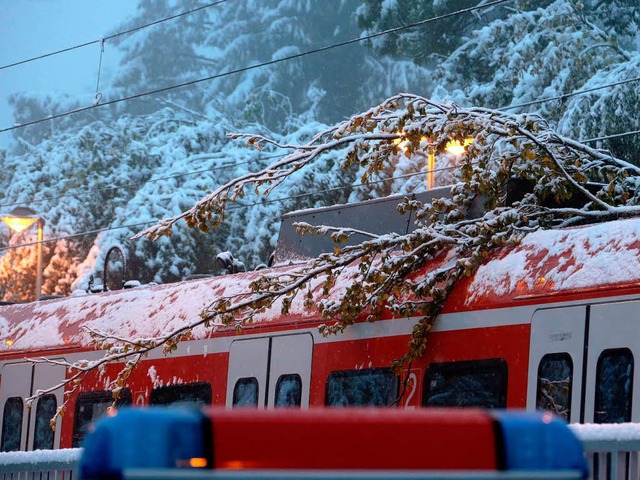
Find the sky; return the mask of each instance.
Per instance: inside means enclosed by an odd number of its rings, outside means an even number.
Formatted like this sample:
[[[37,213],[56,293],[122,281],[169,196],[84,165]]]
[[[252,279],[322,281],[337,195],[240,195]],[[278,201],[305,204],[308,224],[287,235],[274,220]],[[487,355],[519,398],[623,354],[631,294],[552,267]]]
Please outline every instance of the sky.
[[[135,13],[137,0],[0,0],[0,67],[6,65],[54,51],[95,40],[114,32],[121,23]],[[100,47],[98,43],[86,47],[14,67],[0,70],[0,129],[13,126],[13,118],[7,100],[11,93],[21,91],[67,93],[73,95],[95,95],[98,67],[100,59]],[[100,78],[100,85],[107,85],[117,68],[119,57],[114,49],[106,43]],[[11,132],[0,133],[0,147],[7,147],[11,138]]]

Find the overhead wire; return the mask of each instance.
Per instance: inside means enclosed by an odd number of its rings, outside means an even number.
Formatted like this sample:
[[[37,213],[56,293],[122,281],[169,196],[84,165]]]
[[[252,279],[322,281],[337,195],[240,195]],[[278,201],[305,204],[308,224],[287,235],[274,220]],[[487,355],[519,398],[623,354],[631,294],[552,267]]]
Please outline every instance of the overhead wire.
[[[145,181],[132,182],[121,185],[116,185],[112,184],[107,186],[95,188],[89,187],[78,187],[72,191],[84,190],[80,193],[68,193],[57,195],[47,196],[29,201],[17,202],[5,204],[0,204],[0,209],[4,209],[17,206],[39,204],[52,200],[56,200],[69,197],[74,198],[78,198],[78,196],[89,195],[98,192],[133,188],[150,183],[154,183],[166,180],[205,173],[214,172],[219,170],[246,165],[264,160],[270,160],[284,157],[285,154],[259,158],[254,158],[250,160],[220,165],[206,169],[197,170],[151,178]]]
[[[410,24],[397,27],[365,36],[313,50],[263,64],[253,66],[247,68],[255,68],[280,61],[291,59],[332,48],[373,38],[393,32],[410,28],[445,18],[470,12],[479,9],[497,5],[512,0],[498,0],[493,2],[472,7],[436,17],[434,17]],[[141,29],[186,15],[226,2],[227,0],[221,0],[165,18],[118,33],[91,43],[96,43],[111,38],[131,33]],[[503,107],[501,109],[507,110],[546,102],[578,95],[613,86],[640,80],[640,77],[637,78],[584,90],[537,101]],[[61,116],[100,106],[127,100],[139,96],[152,94],[153,92],[148,92],[112,101],[86,107],[58,115]],[[0,133],[10,130],[23,127],[55,118],[57,116],[51,116],[46,118],[0,130]],[[0,207],[12,206],[25,203],[27,202],[15,203],[17,204],[0,205]],[[192,83],[189,82],[168,88],[175,88]],[[220,75],[228,75],[239,71],[234,71],[221,74]],[[154,92],[165,91],[167,89],[161,89]],[[589,141],[595,141],[599,139],[586,140]]]
[[[376,184],[425,175],[429,171],[425,172],[421,171],[368,182],[369,183],[348,184],[338,187],[279,198],[263,200],[247,204],[240,204],[229,208],[229,210],[235,210],[253,207],[255,206],[300,199],[350,189],[355,189],[364,186]],[[43,240],[42,244],[71,238],[75,238],[110,231],[128,228],[136,228],[157,223],[158,219],[149,221],[112,227],[106,227],[89,231],[52,238]],[[250,163],[255,160],[264,160],[281,158],[285,155],[276,155],[268,157],[208,169],[166,176],[155,179],[151,179],[148,181],[156,181],[212,171]],[[580,143],[585,143],[621,137],[633,134],[640,134],[640,130],[636,130],[612,135],[584,140]],[[60,198],[72,195],[59,195],[61,196],[45,199],[41,199],[36,202],[19,202],[12,204],[0,205],[0,208],[9,206],[39,203],[48,200]],[[17,248],[35,245],[40,242],[32,242],[0,248],[0,252]],[[433,172],[450,170],[458,167],[450,166],[448,167],[441,167],[433,169]],[[105,187],[106,190],[120,187]]]
[[[579,142],[584,143],[591,143],[599,141],[609,140],[619,138],[640,134],[640,130],[635,130],[614,134],[582,140]]]
[[[135,94],[131,96],[84,107],[11,127],[0,129],[0,133],[28,126],[72,114],[106,105],[125,101],[157,93],[211,79],[242,72],[256,68],[293,59],[331,49],[359,42],[433,22],[509,2],[514,0],[495,0],[491,2],[433,17],[409,24],[396,27],[338,43],[267,62],[212,76],[168,87],[150,92]],[[129,33],[153,25],[222,3],[226,0],[216,2],[147,24],[104,38],[111,38]],[[0,205],[0,208],[29,204],[29,202],[18,202],[10,204]],[[39,200],[31,203],[41,203],[47,200]],[[69,193],[61,196],[71,196]],[[97,40],[93,44],[102,41]]]
[[[499,107],[498,110],[504,111],[529,106],[560,100],[562,101],[568,98],[612,87],[626,84],[640,81],[640,77],[635,77],[633,78],[624,80],[590,88],[580,90],[552,97],[543,98],[538,100],[518,104]]]
[[[25,127],[57,118],[108,105],[156,94],[206,81],[247,71],[352,44],[436,21],[508,2],[514,0],[495,0],[495,1],[446,14],[364,36],[333,44],[255,65],[249,66],[194,80],[97,104],[88,106],[7,128],[0,129],[0,133]],[[515,105],[511,105],[499,108],[503,111],[568,98],[619,85],[640,81],[640,76],[622,81],[582,90],[570,93]],[[229,0],[221,0],[216,2],[119,33],[104,38],[107,39],[133,32],[137,30],[223,3]],[[306,197],[348,188],[356,188],[362,185],[350,185],[343,187],[339,187],[328,190],[275,199],[234,207],[235,208],[245,208],[256,205]],[[66,236],[48,240],[53,241],[98,233],[105,231],[142,226],[152,224],[156,221],[150,221],[141,223],[115,227],[108,227]],[[1,69],[35,60],[73,49],[100,42],[102,39],[73,47],[1,67]],[[583,143],[592,142],[638,134],[640,130],[636,130],[607,136],[584,140]],[[221,168],[227,168],[236,164],[220,167],[164,177],[149,181],[158,181],[165,179],[212,171]],[[412,176],[425,174],[421,172],[387,179],[380,181],[389,181]],[[0,249],[1,251],[33,244],[23,244]],[[26,204],[28,202],[21,202],[12,204],[0,205],[2,207]],[[123,188],[122,186],[103,187],[99,190]],[[54,199],[73,195],[68,194],[58,197],[49,197]],[[41,199],[36,202],[40,203],[48,199]]]
[[[44,122],[83,112],[105,106],[112,105],[162,93],[237,74],[292,60],[346,46],[358,43],[392,33],[424,25],[445,19],[510,2],[515,0],[493,0],[493,1],[441,15],[382,31],[332,44],[260,63],[239,68],[200,78],[160,88],[94,104],[63,112],[9,127],[0,129],[1,133],[23,128]]]
[[[235,210],[249,208],[254,206],[300,199],[310,197],[316,195],[321,195],[351,188],[356,188],[368,185],[388,182],[418,176],[425,176],[425,171],[418,172],[391,177],[372,181],[367,183],[351,184],[345,184],[341,186],[318,191],[266,200],[256,202],[248,204],[237,205],[229,208]],[[131,224],[108,227],[72,234],[55,237],[56,238],[45,239],[41,242],[29,242],[0,248],[0,252],[24,247],[37,245],[39,243],[49,243],[58,241],[101,233],[107,231],[111,231],[132,228],[136,228],[154,224],[158,222],[158,219]],[[454,169],[457,166],[450,166],[433,169],[434,172]]]
[[[94,40],[61,49],[15,62],[6,65],[0,66],[0,70],[7,69],[53,56],[100,43],[104,44],[105,41],[109,40],[141,30],[161,23],[194,13],[220,4],[225,3],[230,0],[219,0],[187,11],[186,11],[167,17],[120,32],[116,33]]]
[[[64,198],[77,198],[86,195],[91,195],[97,192],[125,189],[129,189],[150,183],[154,183],[166,180],[213,172],[220,170],[246,165],[259,161],[283,158],[287,154],[280,154],[271,156],[251,159],[246,161],[226,164],[204,169],[185,172],[157,177],[153,177],[145,181],[131,182],[120,185],[113,184],[97,188],[89,187],[79,187],[70,192],[62,194],[49,196],[31,200],[4,204],[0,204],[0,209],[4,209],[17,206],[34,205],[41,204],[47,201],[56,200]],[[590,143],[635,135],[640,135],[640,130],[634,130],[625,132],[587,139],[579,140],[580,143]]]

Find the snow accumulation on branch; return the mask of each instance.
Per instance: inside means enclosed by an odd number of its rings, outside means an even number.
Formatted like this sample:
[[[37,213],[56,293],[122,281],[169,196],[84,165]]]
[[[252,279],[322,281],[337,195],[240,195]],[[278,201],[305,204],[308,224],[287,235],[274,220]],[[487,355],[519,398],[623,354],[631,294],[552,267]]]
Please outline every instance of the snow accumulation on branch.
[[[414,230],[405,234],[374,235],[329,225],[297,224],[297,230],[301,235],[329,234],[336,243],[335,249],[294,267],[266,270],[245,283],[243,293],[220,296],[203,310],[198,320],[135,344],[94,331],[97,342],[103,342],[104,358],[91,366],[129,359],[113,386],[120,387],[142,356],[161,345],[169,353],[196,328],[229,325],[239,329],[265,315],[286,315],[294,308],[311,312],[323,322],[319,330],[326,335],[342,332],[355,321],[374,321],[386,315],[416,319],[405,355],[394,362],[397,368],[408,364],[425,351],[429,331],[459,279],[471,276],[500,248],[517,244],[530,232],[635,216],[640,213],[640,168],[555,133],[544,119],[534,115],[517,115],[480,108],[466,108],[450,103],[439,103],[416,95],[400,94],[329,129],[319,132],[303,145],[280,144],[261,135],[231,134],[231,138],[245,140],[249,147],[276,146],[291,152],[262,170],[237,177],[208,194],[187,211],[165,220],[137,235],[155,239],[171,233],[171,227],[181,220],[204,231],[219,226],[224,220],[229,203],[240,200],[249,186],[267,195],[295,172],[323,160],[328,152],[348,147],[340,166],[343,171],[357,170],[365,185],[395,162],[447,157],[447,147],[452,141],[466,146],[451,177],[450,195],[424,203],[406,198],[398,206],[399,214],[414,212],[416,221]],[[341,244],[353,233],[366,234],[360,244]],[[70,369],[81,374],[87,366],[69,365]]]

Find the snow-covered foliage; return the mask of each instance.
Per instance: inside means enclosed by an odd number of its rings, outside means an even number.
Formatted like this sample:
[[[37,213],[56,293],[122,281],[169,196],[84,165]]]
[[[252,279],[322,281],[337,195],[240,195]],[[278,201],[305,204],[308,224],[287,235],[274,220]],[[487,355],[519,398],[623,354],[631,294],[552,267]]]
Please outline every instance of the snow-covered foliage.
[[[16,145],[8,152],[0,152],[0,204],[4,213],[23,202],[46,218],[45,238],[65,238],[45,244],[45,294],[68,293],[75,288],[86,288],[91,274],[99,276],[106,250],[116,243],[124,246],[128,256],[129,276],[145,282],[170,282],[192,274],[216,272],[216,254],[228,250],[249,269],[268,260],[276,241],[279,215],[290,210],[425,189],[426,157],[397,150],[370,176],[367,188],[358,187],[366,167],[335,175],[344,153],[332,151],[327,160],[298,171],[285,181],[284,201],[248,194],[217,231],[197,232],[177,223],[172,236],[154,241],[130,241],[130,237],[161,218],[172,218],[187,210],[207,192],[272,162],[277,150],[252,151],[225,137],[229,132],[251,131],[285,144],[302,144],[329,126],[402,90],[480,107],[507,107],[635,78],[640,60],[640,17],[635,0],[517,0],[436,21],[357,44],[278,63],[228,76],[228,72],[462,9],[493,2],[458,0],[341,0],[330,7],[322,0],[246,0],[240,9],[228,2],[108,41],[104,49],[121,49],[124,57],[114,84],[101,86],[103,102],[206,77],[208,81],[56,119],[15,131]],[[584,139],[640,129],[638,81],[509,111],[541,113],[565,137]],[[4,299],[29,299],[35,282],[33,247],[5,251],[0,261],[0,291]],[[25,92],[11,98],[16,120],[21,123],[93,103],[94,97],[77,98]],[[201,5],[195,0],[139,0],[138,15],[117,30],[121,31]],[[626,136],[592,144],[634,163],[640,153],[640,136]],[[436,185],[454,182],[455,158],[439,151]],[[34,230],[12,238],[13,245],[35,241]],[[0,226],[0,249],[9,245],[9,230]],[[67,236],[93,230],[97,233],[75,237]]]
[[[330,235],[337,248],[301,264],[240,278],[242,284],[230,278],[231,292],[217,290],[216,297],[191,324],[185,321],[161,335],[133,340],[115,334],[91,330],[104,354],[99,360],[66,365],[74,375],[64,381],[68,386],[105,364],[126,360],[112,385],[119,390],[145,354],[158,347],[170,354],[180,341],[195,337],[193,333],[228,325],[239,330],[263,317],[302,312],[324,321],[319,330],[325,335],[340,333],[357,321],[375,321],[388,314],[414,321],[406,354],[394,364],[403,368],[424,353],[431,328],[460,280],[474,275],[488,260],[499,258],[500,249],[518,244],[531,232],[640,215],[640,167],[555,133],[545,120],[533,114],[513,115],[498,111],[440,103],[404,93],[328,129],[321,130],[302,144],[286,144],[257,134],[235,134],[259,150],[275,146],[291,152],[259,170],[232,178],[186,211],[148,228],[143,234],[156,240],[168,237],[180,220],[203,231],[222,226],[225,216],[233,214],[230,204],[240,202],[250,190],[267,191],[281,187],[290,188],[289,181],[315,164],[324,165],[325,156],[342,151],[340,168],[346,172],[360,169],[365,184],[374,179],[400,156],[422,158],[432,154],[437,160],[451,142],[470,139],[449,178],[453,183],[449,194],[424,204],[406,197],[398,207],[399,213],[415,212],[415,229],[405,234],[376,234],[325,225],[297,224],[299,234]],[[353,233],[365,234],[369,239],[355,245],[340,245]],[[226,253],[218,257],[233,269],[240,266]],[[483,295],[483,287],[473,287],[473,295]],[[562,275],[571,275],[571,268],[564,268]],[[491,278],[479,284],[491,285]]]
[[[318,133],[310,141],[298,146],[285,146],[263,136],[249,134],[237,135],[258,148],[274,144],[294,151],[259,172],[238,177],[218,188],[184,213],[165,220],[143,232],[151,238],[163,238],[181,218],[191,226],[205,230],[221,224],[230,203],[238,201],[250,185],[268,191],[280,186],[290,176],[320,160],[324,153],[350,146],[341,168],[346,171],[359,167],[363,172],[363,181],[368,183],[400,155],[424,157],[444,151],[452,139],[460,142],[472,138],[452,175],[451,198],[437,198],[425,205],[406,198],[398,208],[400,212],[416,211],[416,230],[406,234],[368,235],[371,239],[354,246],[344,246],[310,261],[294,272],[268,274],[252,282],[253,297],[236,299],[223,297],[215,301],[203,314],[203,319],[241,326],[282,299],[281,313],[286,314],[294,297],[303,296],[309,309],[315,308],[328,323],[321,329],[325,333],[339,333],[358,319],[377,320],[386,308],[399,317],[421,317],[415,326],[407,355],[398,362],[404,364],[421,355],[426,345],[426,335],[458,281],[473,274],[492,252],[506,245],[518,243],[529,232],[543,228],[553,228],[626,217],[640,213],[640,167],[556,134],[541,117],[530,115],[511,115],[488,109],[465,109],[454,104],[440,104],[414,95],[399,95],[330,129]],[[329,235],[338,245],[355,232],[347,228],[302,224],[298,226],[299,233]],[[350,267],[349,286],[339,298],[328,300],[327,296],[338,282],[344,284],[343,272]],[[481,199],[483,206],[477,218],[470,218],[471,207]],[[433,262],[439,266],[422,277],[418,272]]]
[[[503,19],[498,19],[477,30],[435,70],[435,80],[438,85],[434,98],[444,98],[463,103],[495,108],[515,106],[635,78],[640,55],[638,48],[640,17],[635,2],[624,0],[605,2],[594,0],[579,2],[557,0],[546,5],[518,11]],[[560,131],[565,135],[584,140],[605,135],[639,129],[640,125],[634,113],[640,107],[637,82],[562,99],[509,110],[536,112],[555,125],[561,124]],[[635,162],[640,144],[637,137],[629,137],[623,142],[601,142],[600,146],[610,149],[617,155]],[[592,110],[594,103],[601,104]]]

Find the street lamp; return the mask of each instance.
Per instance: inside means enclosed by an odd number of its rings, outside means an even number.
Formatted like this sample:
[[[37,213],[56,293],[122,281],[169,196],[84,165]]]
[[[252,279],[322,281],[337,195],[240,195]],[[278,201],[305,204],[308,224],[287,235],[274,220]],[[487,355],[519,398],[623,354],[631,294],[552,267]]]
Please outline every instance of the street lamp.
[[[431,140],[426,137],[421,137],[421,142],[428,142],[427,169],[427,190],[433,189],[435,185],[435,165],[436,159],[435,144],[431,142]],[[458,157],[462,155],[466,152],[466,147],[473,143],[473,138],[466,138],[462,142],[455,140],[450,140],[445,147],[445,151]],[[402,151],[406,151],[410,142],[409,140],[401,138],[396,138],[394,142]]]
[[[21,232],[25,230],[35,223],[37,223],[37,254],[36,277],[35,297],[36,301],[40,299],[42,286],[43,274],[43,255],[42,248],[44,219],[40,218],[32,209],[25,207],[15,207],[9,214],[3,215],[0,218],[10,229],[17,233]]]

